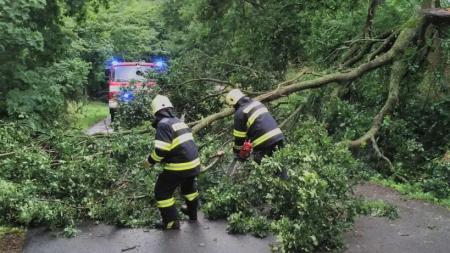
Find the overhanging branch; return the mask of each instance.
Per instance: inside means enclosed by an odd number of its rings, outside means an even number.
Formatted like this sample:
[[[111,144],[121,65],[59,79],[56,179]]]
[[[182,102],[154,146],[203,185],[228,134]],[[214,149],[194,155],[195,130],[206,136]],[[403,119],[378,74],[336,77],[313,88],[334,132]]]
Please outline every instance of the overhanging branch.
[[[398,60],[393,63],[392,69],[389,90],[389,94],[385,104],[378,114],[374,117],[371,128],[362,136],[358,139],[350,142],[349,145],[352,148],[357,148],[366,144],[368,140],[374,137],[381,127],[383,120],[385,116],[392,112],[396,105],[398,100],[399,89],[401,80],[405,74],[407,70],[406,63],[400,60]]]
[[[354,80],[366,73],[381,66],[385,65],[393,61],[393,59],[404,51],[415,36],[417,28],[413,27],[414,28],[405,28],[400,34],[393,46],[389,51],[373,60],[363,64],[346,72],[339,72],[330,74],[314,79],[291,84],[255,97],[254,99],[264,102],[269,102],[299,91],[310,89],[320,88],[332,83],[337,83]],[[234,111],[232,108],[227,108],[219,112],[211,115],[199,121],[193,128],[193,132],[196,133],[216,121],[232,115]]]

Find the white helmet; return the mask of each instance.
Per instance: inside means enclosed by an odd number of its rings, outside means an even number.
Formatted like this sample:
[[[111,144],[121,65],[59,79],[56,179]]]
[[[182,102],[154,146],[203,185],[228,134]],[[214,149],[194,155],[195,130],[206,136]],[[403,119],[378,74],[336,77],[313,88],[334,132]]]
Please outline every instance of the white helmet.
[[[159,111],[162,109],[167,108],[173,108],[173,106],[168,97],[160,95],[157,95],[152,101],[151,106],[152,112],[154,115]]]
[[[236,104],[241,98],[245,97],[245,94],[239,89],[233,89],[227,94],[226,99],[225,98],[227,104],[232,106]]]

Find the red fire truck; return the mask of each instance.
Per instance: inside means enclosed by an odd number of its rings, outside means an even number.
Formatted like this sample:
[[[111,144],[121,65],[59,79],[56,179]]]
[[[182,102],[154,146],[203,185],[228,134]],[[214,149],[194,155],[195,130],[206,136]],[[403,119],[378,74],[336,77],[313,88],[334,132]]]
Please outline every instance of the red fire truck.
[[[147,87],[152,87],[156,85],[156,83],[151,81],[147,81],[145,77],[147,73],[154,70],[159,65],[154,63],[138,62],[119,62],[113,61],[109,69],[108,73],[109,95],[108,93],[109,102],[109,106],[112,122],[114,119],[114,117],[117,110],[119,100],[126,102],[133,100],[134,96],[132,92],[126,89],[133,83],[134,87],[138,88]]]

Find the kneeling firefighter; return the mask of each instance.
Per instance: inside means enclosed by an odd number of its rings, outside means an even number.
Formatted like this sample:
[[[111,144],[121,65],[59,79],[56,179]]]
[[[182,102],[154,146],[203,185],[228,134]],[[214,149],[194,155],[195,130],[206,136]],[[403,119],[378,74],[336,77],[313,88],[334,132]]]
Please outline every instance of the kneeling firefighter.
[[[245,95],[240,89],[232,89],[227,95],[225,100],[228,105],[233,106],[235,110],[234,117],[234,126],[233,135],[235,138],[233,150],[237,158],[243,160],[248,158],[252,149],[253,149],[254,159],[259,164],[264,156],[271,156],[275,150],[283,147],[284,138],[285,138],[277,123],[267,109],[261,102],[253,100]],[[283,168],[280,177],[287,180],[287,171]]]
[[[148,163],[153,164],[157,162],[165,163],[163,172],[159,174],[154,190],[158,208],[161,214],[162,220],[161,224],[156,225],[163,229],[179,229],[180,225],[175,204],[174,191],[179,185],[181,188],[181,193],[184,197],[186,202],[186,207],[181,209],[184,214],[188,215],[190,220],[194,221],[197,220],[198,197],[199,194],[196,187],[196,177],[200,171],[200,163],[197,146],[194,141],[191,131],[188,126],[174,115],[173,107],[169,99],[165,96],[157,95],[152,102],[152,111],[155,117],[153,125],[156,129],[156,134],[154,144],[154,149],[147,159]]]

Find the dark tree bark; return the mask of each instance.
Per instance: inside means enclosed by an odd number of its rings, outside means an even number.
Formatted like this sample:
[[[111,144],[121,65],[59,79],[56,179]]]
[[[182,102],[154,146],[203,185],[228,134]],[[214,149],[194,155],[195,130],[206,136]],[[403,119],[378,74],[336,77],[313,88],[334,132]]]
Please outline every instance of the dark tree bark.
[[[371,0],[371,2],[369,6],[366,22],[364,29],[364,36],[365,38],[369,38],[372,37],[372,28],[373,22],[375,15],[377,7],[385,1],[383,0]]]

